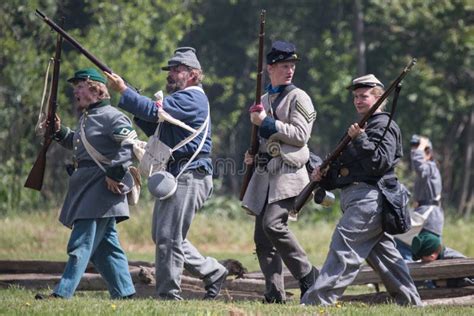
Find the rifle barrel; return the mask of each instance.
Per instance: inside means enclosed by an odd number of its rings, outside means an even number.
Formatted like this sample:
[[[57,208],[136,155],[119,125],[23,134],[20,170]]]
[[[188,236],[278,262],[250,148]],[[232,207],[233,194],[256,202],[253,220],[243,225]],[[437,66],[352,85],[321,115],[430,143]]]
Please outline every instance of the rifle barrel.
[[[75,39],[70,35],[62,28],[44,14],[40,10],[36,9],[36,14],[47,24],[54,30],[58,33],[81,53],[100,69],[105,72],[112,74],[113,70],[86,49]],[[126,80],[122,76],[127,86],[138,92],[140,91],[133,86]]]
[[[259,46],[257,68],[257,74],[255,96],[255,104],[260,103],[262,88],[263,62],[263,57],[265,29],[265,15],[266,11],[262,9],[260,16]],[[240,193],[239,198],[242,201],[254,171],[255,163],[251,165],[247,165],[242,184]],[[252,124],[251,139],[251,146],[249,150],[249,154],[255,157],[258,152],[259,145],[258,138],[258,126]]]

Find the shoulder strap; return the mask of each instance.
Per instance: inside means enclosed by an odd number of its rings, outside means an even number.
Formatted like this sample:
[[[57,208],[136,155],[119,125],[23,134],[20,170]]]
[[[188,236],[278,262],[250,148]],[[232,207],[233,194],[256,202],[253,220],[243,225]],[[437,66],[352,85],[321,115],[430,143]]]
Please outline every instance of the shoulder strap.
[[[275,118],[278,119],[278,118],[276,115],[276,110],[279,105],[283,99],[284,98],[293,90],[297,88],[294,84],[288,84],[284,89],[278,96],[271,104],[272,111]]]
[[[399,83],[396,88],[394,94],[394,99],[393,97],[391,112],[389,116],[389,121],[388,121],[383,134],[382,135],[376,147],[375,146],[374,152],[377,150],[384,138],[389,128],[395,114],[395,112],[397,104],[399,94],[401,90],[401,83]]]
[[[184,139],[180,142],[174,147],[172,149],[173,152],[184,146],[198,136],[203,130],[205,128],[209,125],[210,114],[209,111],[209,103],[208,106],[208,114],[206,119],[204,123],[196,130],[191,135]]]
[[[206,140],[209,128],[209,113],[205,123],[202,125],[205,125],[205,127],[203,135],[200,143],[196,151],[183,167],[177,176],[176,178],[177,180],[186,169],[189,165],[195,158],[198,155],[202,148]]]
[[[80,136],[86,150],[91,157],[101,170],[106,171],[102,164],[106,164],[107,165],[111,163],[111,160],[104,156],[93,147],[88,141],[85,135],[83,117],[81,117],[80,124]]]

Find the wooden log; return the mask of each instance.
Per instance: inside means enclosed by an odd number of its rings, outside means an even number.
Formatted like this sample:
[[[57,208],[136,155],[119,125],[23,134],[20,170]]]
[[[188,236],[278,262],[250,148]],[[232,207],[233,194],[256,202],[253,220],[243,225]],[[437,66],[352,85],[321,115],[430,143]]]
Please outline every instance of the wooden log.
[[[419,290],[422,300],[434,305],[445,304],[467,304],[473,301],[474,295],[474,287],[465,287],[463,288],[451,288],[423,289]],[[245,280],[235,279],[225,284],[218,299],[227,301],[242,300],[261,300],[263,292],[259,283],[253,287],[254,283],[248,281],[263,281],[249,279],[242,283]],[[3,274],[0,277],[0,287],[5,288],[12,284],[18,285],[27,288],[54,288],[61,276],[48,274],[13,274],[9,275]],[[182,282],[183,296],[186,299],[201,299],[204,295],[205,291],[202,281],[198,279],[188,277],[184,277]],[[346,295],[341,298],[341,301],[363,302],[369,304],[378,304],[391,302],[390,296],[385,292],[356,295]],[[77,290],[87,290],[102,291],[107,290],[105,283],[101,277],[97,274],[85,273],[81,281]],[[134,284],[137,291],[137,297],[156,297],[155,281],[149,284],[139,282]],[[135,268],[132,273],[137,276],[139,272]],[[453,298],[461,298],[465,297],[467,298],[457,300]],[[447,299],[452,297],[452,301]],[[240,284],[233,282],[241,282]]]
[[[265,284],[263,280],[245,279],[232,279],[229,276],[223,286],[223,288],[233,291],[244,291],[264,293],[265,289]],[[152,268],[144,267],[140,267],[138,272],[132,273],[132,278],[136,284],[138,282],[148,284],[155,283],[154,276],[154,271]],[[181,279],[182,285],[194,286],[197,288],[204,288],[205,286],[204,282],[200,279],[182,274]],[[143,278],[144,274],[146,276],[146,280],[144,282]]]
[[[30,288],[36,288],[53,287],[59,281],[65,262],[32,260],[26,261],[5,260],[0,262],[0,286],[4,287],[10,284],[16,284]],[[474,259],[462,259],[440,260],[429,263],[412,263],[408,264],[412,277],[416,280],[440,280],[474,275]],[[222,288],[232,292],[242,292],[263,293],[265,289],[263,275],[259,272],[244,274],[244,279],[228,279]],[[149,266],[130,266],[130,271],[135,284],[155,285],[153,265]],[[106,290],[106,286],[100,275],[88,272],[84,276],[79,286],[79,290]],[[364,266],[352,285],[357,285],[369,283],[381,283],[380,278],[370,267]],[[204,287],[202,280],[188,276],[182,275],[182,286],[196,291],[203,291]],[[284,274],[286,289],[298,288],[298,283],[287,270]],[[464,289],[447,289],[455,296],[463,296],[472,294]],[[434,294],[434,298],[440,298],[439,291]],[[13,271],[16,275],[5,274]],[[60,273],[42,273],[52,271]],[[35,271],[35,273],[25,273],[29,271]],[[423,299],[431,299],[430,295]],[[143,262],[132,262],[138,264]],[[443,297],[448,297],[446,293]]]
[[[442,280],[450,278],[457,278],[461,277],[474,276],[474,258],[467,258],[461,259],[438,260],[428,263],[414,262],[416,263],[407,263],[412,277],[415,281],[434,280]],[[382,283],[380,277],[368,266],[364,264],[352,285],[359,285],[371,283]],[[285,287],[289,289],[298,288],[298,282],[293,277],[289,271],[285,270],[284,273],[284,277]],[[245,273],[243,278],[259,279],[263,279],[263,275],[261,272]]]
[[[154,268],[154,263],[145,261],[128,261],[129,266],[141,266],[145,267]]]
[[[0,274],[0,287],[5,288],[13,284],[28,288],[38,289],[43,288],[54,288],[61,278],[61,274],[30,273],[29,273],[25,273],[21,274]],[[105,282],[99,274],[95,273],[84,273],[78,286],[77,290],[92,291],[97,291],[108,290]],[[138,276],[140,268],[136,267],[132,267],[131,271],[132,279],[133,281],[134,276]]]
[[[0,274],[0,286],[4,288],[14,284],[23,287],[31,289],[52,288],[59,282],[61,275],[57,274],[45,274],[27,273],[22,274]],[[91,273],[85,273],[82,278],[77,290],[91,290],[98,291],[107,289],[105,283],[99,274]]]
[[[54,261],[32,260],[0,260],[0,274],[30,273],[41,273],[58,274],[62,274],[65,268],[66,262],[60,261]],[[95,273],[96,271],[90,263],[87,268],[86,272],[91,273]]]
[[[262,298],[262,293],[252,292],[238,291],[234,291],[226,289],[222,289],[220,294],[217,298],[217,300],[223,300],[227,302],[247,300],[250,301],[260,301]],[[197,289],[193,286],[182,284],[182,291],[181,296],[185,299],[202,299],[205,293],[204,289],[202,288]],[[135,287],[137,293],[136,296],[138,298],[158,298],[157,295],[155,286],[153,285],[138,284]]]
[[[474,276],[474,259],[470,258],[466,258],[464,259],[456,259],[438,260],[428,263],[415,262],[413,263],[408,263],[408,267],[411,275],[414,281],[435,280],[443,280],[451,278],[456,278]],[[369,266],[364,266],[359,273],[352,285],[357,285],[371,283],[382,283],[379,277]]]
[[[14,274],[33,273],[42,274],[40,273],[53,274],[62,274],[66,266],[66,262],[60,261],[27,260],[0,260],[0,274]],[[153,267],[152,263],[141,261],[134,261],[129,263],[129,268],[140,266]],[[86,269],[85,273],[97,273],[93,265],[89,263]]]
[[[474,295],[469,295],[465,296],[459,297],[444,298],[432,299],[424,301],[424,302],[427,306],[442,305],[454,305],[461,306],[459,305],[473,306],[474,304]]]
[[[474,295],[474,287],[466,287],[462,288],[446,288],[424,289],[419,289],[418,291],[423,302],[429,305],[444,304],[449,302],[448,298],[464,297],[468,298]],[[376,293],[353,295],[344,295],[340,301],[362,302],[368,304],[378,304],[389,303],[394,302],[390,296],[387,292],[380,292]],[[445,299],[444,301],[439,299]]]

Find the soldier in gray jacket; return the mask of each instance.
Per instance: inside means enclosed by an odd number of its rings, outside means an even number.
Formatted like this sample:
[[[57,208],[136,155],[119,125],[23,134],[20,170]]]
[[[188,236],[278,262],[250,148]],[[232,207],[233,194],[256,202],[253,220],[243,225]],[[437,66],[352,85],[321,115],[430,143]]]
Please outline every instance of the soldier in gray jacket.
[[[421,232],[426,231],[442,237],[444,222],[444,212],[441,206],[442,180],[441,175],[436,162],[433,156],[433,147],[431,142],[428,138],[423,136],[413,135],[410,142],[411,146],[411,163],[416,175],[413,192],[415,207],[411,214],[412,229],[408,232],[404,234],[396,236],[397,247],[406,261],[413,261],[412,255],[410,247],[414,236]]]
[[[310,180],[305,165],[309,158],[308,142],[316,115],[311,99],[305,92],[292,84],[296,63],[299,59],[295,51],[295,45],[286,42],[278,41],[272,44],[272,49],[267,55],[267,69],[271,82],[261,100],[261,104],[251,106],[251,122],[259,127],[260,148],[256,158],[246,153],[245,164],[256,162],[256,168],[243,199],[243,206],[256,216],[254,239],[260,267],[265,277],[266,289],[263,302],[272,303],[282,303],[286,300],[282,273],[282,261],[300,283],[300,288],[302,295],[313,283],[318,272],[309,261],[305,252],[287,225],[289,212],[293,206],[294,199]]]
[[[382,230],[382,193],[377,183],[381,181],[396,181],[394,170],[396,164],[402,156],[401,132],[398,126],[393,120],[388,127],[389,115],[379,107],[363,127],[354,122],[347,131],[352,140],[328,170],[321,171],[318,166],[311,176],[327,190],[341,188],[341,207],[343,214],[337,225],[333,234],[328,255],[317,280],[301,299],[303,304],[327,305],[334,304],[356,277],[364,260],[368,261],[380,277],[388,291],[399,305],[422,305],[421,300],[405,262],[396,248],[393,237]],[[373,74],[354,79],[349,87],[353,94],[353,102],[357,112],[361,116],[365,115],[376,103],[384,91],[384,86]],[[387,133],[383,132],[388,128]]]
[[[51,295],[36,294],[36,299],[53,298],[69,298],[73,295],[90,260],[106,282],[111,296],[116,299],[129,298],[134,295],[135,289],[128,268],[128,261],[119,241],[116,223],[128,219],[129,213],[126,192],[133,183],[125,181],[131,179],[128,169],[132,162],[132,146],[123,141],[137,136],[130,120],[123,113],[111,106],[109,93],[105,85],[106,80],[95,68],[87,68],[78,71],[68,80],[74,87],[74,95],[78,110],[82,112],[79,124],[75,131],[63,126],[58,117],[55,126],[56,130],[55,139],[64,147],[73,151],[74,168],[70,175],[68,191],[59,218],[60,222],[72,230],[67,247],[69,258],[62,277]],[[105,166],[106,172],[101,169],[93,159],[84,145],[84,135],[87,142],[111,162]]]

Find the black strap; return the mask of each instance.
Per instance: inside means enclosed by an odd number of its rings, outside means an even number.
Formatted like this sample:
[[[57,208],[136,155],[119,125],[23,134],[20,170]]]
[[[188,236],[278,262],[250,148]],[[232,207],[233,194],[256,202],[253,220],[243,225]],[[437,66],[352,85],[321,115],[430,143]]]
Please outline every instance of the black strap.
[[[431,200],[419,200],[418,202],[417,200],[418,206],[429,206],[433,205],[436,206],[440,206],[440,201],[433,200],[429,201]]]
[[[274,102],[271,103],[271,105],[273,116],[275,119],[279,119],[278,118],[276,114],[276,109],[283,99],[285,97],[293,90],[297,88],[294,84],[288,84],[283,90],[274,101]]]
[[[398,99],[399,94],[401,90],[401,83],[399,83],[396,87],[395,89],[394,96],[392,103],[392,106],[391,111],[389,116],[389,120],[385,128],[384,132],[381,137],[377,145],[374,150],[374,152],[377,150],[384,138],[394,117]]]

